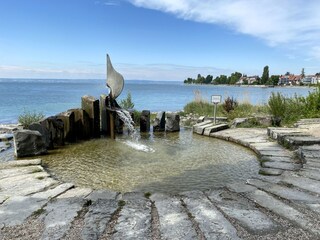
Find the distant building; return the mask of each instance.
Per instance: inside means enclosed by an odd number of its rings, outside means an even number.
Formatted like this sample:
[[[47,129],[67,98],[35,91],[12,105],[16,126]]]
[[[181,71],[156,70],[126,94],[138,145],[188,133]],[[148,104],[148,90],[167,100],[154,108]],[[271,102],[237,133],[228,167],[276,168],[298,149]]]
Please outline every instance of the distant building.
[[[281,75],[279,78],[278,86],[279,85],[300,85],[301,79],[301,75],[297,75],[291,74],[289,75]]]
[[[244,84],[248,84],[249,85],[254,83],[258,81],[259,77],[260,76],[242,76],[238,81],[236,84],[240,84],[240,85]]]
[[[309,76],[305,76],[302,80],[302,83],[307,85],[308,84],[316,84],[320,83],[320,76],[318,75],[319,76],[315,75],[307,75]]]

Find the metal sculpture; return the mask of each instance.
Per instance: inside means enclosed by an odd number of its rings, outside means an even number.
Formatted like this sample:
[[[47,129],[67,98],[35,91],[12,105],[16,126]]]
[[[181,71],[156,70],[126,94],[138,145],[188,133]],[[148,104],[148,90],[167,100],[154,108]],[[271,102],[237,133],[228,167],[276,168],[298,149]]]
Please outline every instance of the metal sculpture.
[[[110,89],[110,94],[109,94],[111,99],[114,100],[120,95],[123,89],[124,85],[124,80],[123,76],[114,69],[111,62],[109,55],[107,53],[107,75],[106,84]]]

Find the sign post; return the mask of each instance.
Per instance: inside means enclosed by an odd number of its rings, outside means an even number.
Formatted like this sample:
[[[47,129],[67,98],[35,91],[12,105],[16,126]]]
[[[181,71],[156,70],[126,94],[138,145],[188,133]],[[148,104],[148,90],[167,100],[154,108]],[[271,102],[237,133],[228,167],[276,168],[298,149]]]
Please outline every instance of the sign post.
[[[216,118],[217,104],[220,103],[221,103],[221,95],[212,95],[211,97],[211,101],[214,105],[214,124],[216,124]]]

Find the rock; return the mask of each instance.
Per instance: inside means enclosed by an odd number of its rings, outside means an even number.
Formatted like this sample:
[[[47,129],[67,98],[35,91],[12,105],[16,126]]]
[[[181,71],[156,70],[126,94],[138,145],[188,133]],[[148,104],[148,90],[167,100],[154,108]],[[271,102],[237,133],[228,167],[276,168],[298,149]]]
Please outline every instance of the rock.
[[[46,154],[47,152],[46,144],[43,140],[42,136],[38,131],[26,130],[19,130],[14,133],[14,137],[15,155],[17,157],[36,156],[37,155]]]
[[[40,133],[45,144],[47,149],[51,148],[50,147],[50,143],[49,134],[47,129],[42,126],[42,124],[38,122],[39,123],[34,123],[30,124],[28,128],[33,131],[38,131]],[[52,149],[54,147],[52,146],[51,146]]]
[[[153,131],[156,132],[161,132],[165,131],[165,123],[166,125],[165,116],[165,112],[161,111],[162,112],[158,112],[153,125]]]
[[[180,116],[178,114],[172,113],[171,114],[167,114],[166,125],[166,131],[171,132],[175,132],[180,131]]]
[[[42,137],[47,149],[53,149],[55,145],[56,146],[60,146],[64,145],[64,123],[62,120],[55,116],[51,116],[42,120],[38,123],[34,123],[29,126],[30,131],[31,130],[38,131],[42,136]]]
[[[140,121],[140,132],[149,132],[150,130],[150,111],[146,110],[143,110],[141,114]]]
[[[65,111],[67,112],[63,112],[57,115],[56,117],[64,123],[64,137],[65,141],[70,142],[74,142],[76,141],[75,124],[75,116],[74,112],[70,111]]]
[[[100,137],[100,115],[99,104],[99,100],[98,100],[91,96],[87,96],[87,95],[80,98],[82,99],[81,103],[82,105],[82,109],[88,114],[90,122],[90,134],[91,136],[96,138]]]
[[[74,129],[75,129],[76,140],[86,140],[91,138],[91,132],[90,119],[88,114],[82,109],[71,109],[67,111],[69,111],[73,112],[75,117]]]
[[[232,123],[231,126],[233,128],[235,128],[241,124],[248,122],[248,118],[235,118]]]
[[[3,141],[9,141],[13,139],[13,134],[7,134],[9,133],[5,134],[0,134],[0,142]]]

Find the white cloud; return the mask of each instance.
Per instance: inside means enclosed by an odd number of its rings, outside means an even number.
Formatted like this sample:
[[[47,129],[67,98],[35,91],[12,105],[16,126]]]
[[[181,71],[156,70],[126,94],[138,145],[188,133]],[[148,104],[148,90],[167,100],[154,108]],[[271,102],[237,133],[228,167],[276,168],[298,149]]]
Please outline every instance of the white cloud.
[[[266,41],[271,46],[280,46],[302,51],[304,47],[306,51],[316,50],[312,57],[320,58],[320,54],[317,50],[320,46],[319,40],[320,38],[320,0],[223,0],[128,0],[135,6],[158,10],[176,15],[178,18],[207,23],[224,25],[239,33],[250,35]]]

